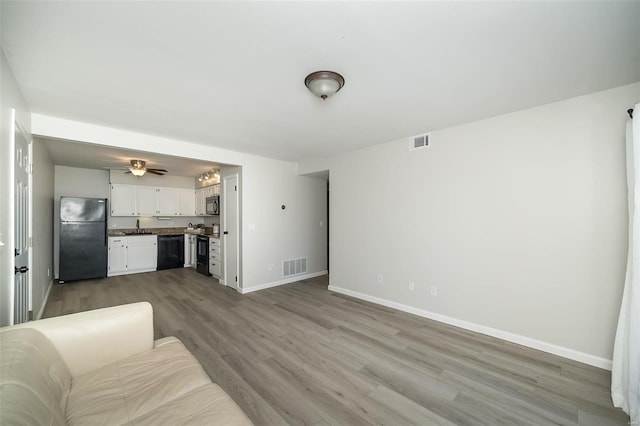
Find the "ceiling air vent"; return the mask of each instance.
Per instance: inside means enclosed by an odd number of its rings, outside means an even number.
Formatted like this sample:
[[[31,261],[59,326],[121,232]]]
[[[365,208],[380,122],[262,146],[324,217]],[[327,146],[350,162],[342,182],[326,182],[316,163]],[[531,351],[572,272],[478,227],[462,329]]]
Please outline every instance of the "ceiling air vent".
[[[421,135],[420,135],[409,138],[410,146],[410,150],[415,150],[425,148],[429,145],[429,141],[430,135],[429,133]]]

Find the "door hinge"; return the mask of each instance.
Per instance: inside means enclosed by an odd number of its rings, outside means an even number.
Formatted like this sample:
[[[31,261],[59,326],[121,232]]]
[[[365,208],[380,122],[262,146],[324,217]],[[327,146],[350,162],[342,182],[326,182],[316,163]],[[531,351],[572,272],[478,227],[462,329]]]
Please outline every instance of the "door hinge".
[[[234,185],[234,191],[237,191],[237,185]]]
[[[235,281],[237,282],[238,281],[238,277],[236,275],[235,277]]]

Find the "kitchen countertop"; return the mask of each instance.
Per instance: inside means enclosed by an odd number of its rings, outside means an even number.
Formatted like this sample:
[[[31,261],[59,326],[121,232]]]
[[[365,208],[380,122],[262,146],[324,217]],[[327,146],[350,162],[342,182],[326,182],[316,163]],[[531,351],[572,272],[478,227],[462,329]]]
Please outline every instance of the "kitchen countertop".
[[[196,228],[192,229],[181,227],[177,228],[139,228],[143,233],[136,233],[136,228],[110,229],[108,231],[108,237],[123,236],[137,236],[160,235],[179,235],[183,234],[206,235],[211,235],[213,231],[212,227]]]

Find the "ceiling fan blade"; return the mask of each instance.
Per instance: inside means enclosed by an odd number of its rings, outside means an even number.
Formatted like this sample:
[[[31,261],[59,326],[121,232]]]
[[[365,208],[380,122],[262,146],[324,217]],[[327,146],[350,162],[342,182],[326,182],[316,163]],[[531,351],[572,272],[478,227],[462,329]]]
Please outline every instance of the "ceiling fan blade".
[[[165,173],[169,171],[165,169],[152,168],[148,168],[145,170],[149,171],[164,172],[165,172]]]
[[[162,176],[165,174],[160,172],[153,169],[147,169],[147,171],[145,172],[157,175]]]
[[[131,171],[127,171],[123,174],[128,174],[133,173]]]

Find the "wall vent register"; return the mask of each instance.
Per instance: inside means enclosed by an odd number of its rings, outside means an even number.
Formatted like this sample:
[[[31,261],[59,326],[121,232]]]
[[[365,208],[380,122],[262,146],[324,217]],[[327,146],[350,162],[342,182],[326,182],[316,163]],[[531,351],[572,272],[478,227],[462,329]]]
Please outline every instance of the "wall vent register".
[[[428,133],[426,134],[420,135],[409,138],[410,146],[410,150],[415,150],[425,148],[429,145],[430,134]]]
[[[283,277],[295,275],[303,273],[306,273],[307,268],[306,264],[308,259],[304,258],[298,258],[300,259],[284,260],[283,263]]]

